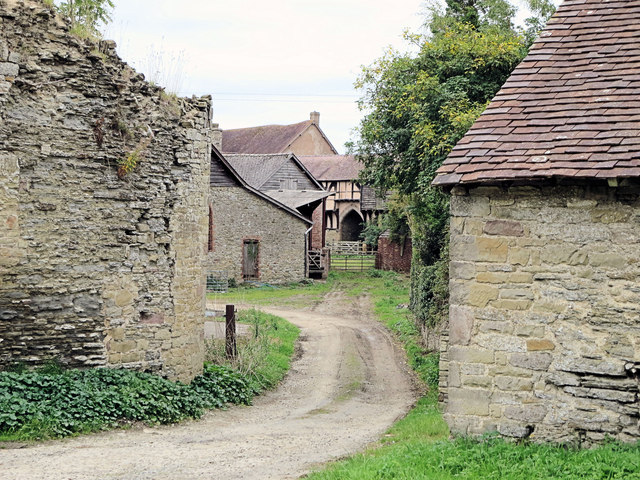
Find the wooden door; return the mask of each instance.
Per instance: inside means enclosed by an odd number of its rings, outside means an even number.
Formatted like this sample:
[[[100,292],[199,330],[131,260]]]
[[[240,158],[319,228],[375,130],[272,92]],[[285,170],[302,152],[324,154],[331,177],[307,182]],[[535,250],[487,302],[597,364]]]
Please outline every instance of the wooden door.
[[[243,279],[258,279],[259,268],[259,245],[258,240],[244,240],[243,247]]]

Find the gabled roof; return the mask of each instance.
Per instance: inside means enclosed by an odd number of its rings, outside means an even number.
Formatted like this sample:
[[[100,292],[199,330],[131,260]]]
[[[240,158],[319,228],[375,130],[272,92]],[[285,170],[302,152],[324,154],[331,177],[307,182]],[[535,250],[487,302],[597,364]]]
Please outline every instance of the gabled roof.
[[[354,180],[358,178],[360,172],[365,166],[352,155],[321,155],[319,156],[300,156],[299,159],[306,167],[314,177],[321,181],[325,181]]]
[[[524,60],[515,70],[485,111],[453,150],[438,172],[434,185],[445,185],[515,179],[562,178],[607,178],[640,176],[640,0],[566,0],[559,8]]]
[[[255,188],[260,189],[285,163],[290,161],[300,168],[300,169],[319,190],[324,190],[323,188],[296,155],[291,153],[283,154],[224,154],[227,160],[244,180]]]
[[[290,147],[294,141],[314,124],[322,136],[333,151],[338,153],[319,126],[310,120],[288,125],[270,125],[245,128],[222,130],[222,152],[227,153],[258,154],[281,153],[285,153],[290,151]]]
[[[290,214],[310,225],[314,225],[312,221],[301,214],[296,210],[275,199],[253,187],[244,180],[238,173],[231,164],[215,146],[212,146],[212,151],[211,162],[220,161],[228,172],[239,185],[255,195],[272,204]]]
[[[281,153],[285,152],[287,147],[311,125],[311,121],[307,120],[299,123],[288,125],[271,125],[225,130],[222,131],[222,150],[226,153],[242,153],[249,154],[272,153]]]
[[[255,188],[260,189],[264,183],[276,173],[290,158],[291,154],[225,154],[225,157],[241,177],[249,184]]]
[[[331,195],[335,195],[331,192],[314,190],[306,190],[302,191],[296,190],[271,190],[264,192],[268,195],[278,201],[292,208],[299,208],[319,201]]]

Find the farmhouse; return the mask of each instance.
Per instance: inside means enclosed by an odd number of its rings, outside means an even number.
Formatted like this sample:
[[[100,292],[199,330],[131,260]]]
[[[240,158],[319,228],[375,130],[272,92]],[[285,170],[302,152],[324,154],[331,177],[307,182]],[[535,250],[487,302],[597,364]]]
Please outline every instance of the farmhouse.
[[[225,157],[213,146],[209,199],[209,234],[208,251],[205,264],[209,275],[220,275],[240,281],[257,281],[272,283],[281,283],[299,281],[305,278],[307,272],[306,257],[309,230],[312,225],[310,214],[315,205],[324,199],[326,192],[311,189],[314,185],[290,161],[292,155],[280,155],[273,158],[262,155],[245,156],[241,158],[232,155]],[[300,187],[309,187],[309,191],[294,192],[283,190],[270,191],[264,184],[280,185],[280,172],[291,169],[298,173],[283,178],[290,183],[300,180]]]
[[[378,215],[385,210],[384,200],[379,197],[371,187],[361,185],[357,180],[363,164],[355,159],[353,155],[307,155],[299,157],[301,161],[327,191],[335,194],[328,198],[325,207],[324,220],[326,241],[354,241],[358,240],[364,224],[376,220]]]
[[[43,2],[0,2],[0,262],[0,367],[15,361],[36,364],[53,358],[73,367],[118,366],[156,372],[170,378],[188,381],[203,368],[204,274],[202,255],[207,243],[207,207],[210,161],[210,98],[171,99],[161,89],[150,84],[117,57],[114,42],[103,41],[97,44],[71,36],[65,23]]]
[[[506,436],[556,441],[598,442],[609,436],[626,441],[639,439],[640,299],[639,277],[640,271],[640,82],[640,0],[609,2],[586,0],[565,2],[493,101],[449,156],[433,183],[451,191],[450,304],[449,346],[440,359],[446,419],[454,433],[478,434],[496,430]]]

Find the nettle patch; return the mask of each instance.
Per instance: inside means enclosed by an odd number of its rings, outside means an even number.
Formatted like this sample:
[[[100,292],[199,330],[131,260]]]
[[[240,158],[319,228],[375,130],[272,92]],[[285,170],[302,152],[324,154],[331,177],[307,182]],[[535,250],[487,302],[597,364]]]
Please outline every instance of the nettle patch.
[[[147,373],[114,369],[72,370],[62,371],[51,369],[42,371],[0,372],[0,438],[14,440],[59,437],[126,425],[138,421],[153,424],[169,424],[188,418],[199,418],[206,409],[223,407],[227,404],[250,404],[254,391],[243,376],[227,367],[211,365],[189,385],[170,381]]]

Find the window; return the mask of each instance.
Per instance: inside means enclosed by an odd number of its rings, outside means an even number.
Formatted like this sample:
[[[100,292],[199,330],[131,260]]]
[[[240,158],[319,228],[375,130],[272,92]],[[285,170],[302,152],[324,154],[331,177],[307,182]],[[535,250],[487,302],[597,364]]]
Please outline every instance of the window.
[[[212,252],[214,248],[214,235],[213,212],[213,208],[211,204],[209,205],[209,209],[208,226],[209,224],[208,233],[208,252]]]

